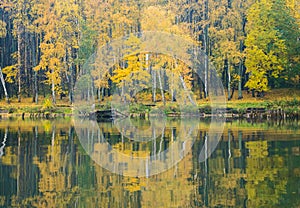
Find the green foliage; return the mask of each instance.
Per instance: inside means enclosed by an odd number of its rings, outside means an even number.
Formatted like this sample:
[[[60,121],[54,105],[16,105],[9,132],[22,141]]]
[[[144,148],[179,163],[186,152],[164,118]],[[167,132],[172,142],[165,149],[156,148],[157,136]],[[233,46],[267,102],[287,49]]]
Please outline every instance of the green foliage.
[[[40,107],[34,107],[30,106],[32,107],[24,107],[20,110],[23,112],[30,113],[36,113],[40,112]]]
[[[104,102],[106,103],[96,104],[95,108],[98,110],[110,110],[111,108],[111,103],[109,102]]]
[[[174,103],[166,103],[168,104],[164,107],[163,108],[163,112],[166,114],[179,114],[180,112],[180,106],[178,104]]]
[[[246,53],[246,60],[245,64],[247,68],[247,72],[250,76],[248,81],[245,86],[259,92],[267,91],[269,88],[269,82],[272,77],[276,79],[282,74],[282,71],[286,70],[288,65],[289,56],[293,47],[290,41],[295,42],[295,39],[292,31],[290,27],[295,28],[295,24],[292,17],[283,0],[277,0],[273,2],[269,1],[256,1],[250,8],[247,17],[248,20],[247,27],[248,34],[245,43],[247,47],[245,51]]]
[[[300,100],[299,100],[295,98],[292,100],[276,100],[272,102],[268,102],[267,105],[268,108],[271,109],[279,109],[277,108],[286,109],[292,109],[290,108],[295,109],[293,108],[297,109],[297,108],[299,109],[300,104]]]
[[[183,114],[195,114],[199,113],[199,108],[198,106],[188,105],[184,105],[180,107],[180,112]]]
[[[131,113],[148,113],[150,111],[150,107],[142,104],[131,104],[129,108]]]
[[[11,114],[16,112],[17,110],[17,109],[13,107],[9,107],[8,109],[8,113]]]
[[[200,106],[199,109],[200,114],[201,113],[210,114],[212,110],[211,107],[212,106],[206,105],[202,106]]]

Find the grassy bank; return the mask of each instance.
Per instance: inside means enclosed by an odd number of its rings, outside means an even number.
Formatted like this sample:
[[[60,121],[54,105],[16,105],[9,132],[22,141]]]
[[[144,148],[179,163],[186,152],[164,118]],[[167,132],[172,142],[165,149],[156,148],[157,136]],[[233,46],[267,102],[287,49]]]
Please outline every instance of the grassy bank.
[[[226,102],[226,107],[232,109],[237,112],[244,112],[248,109],[253,108],[262,108],[268,110],[276,110],[281,109],[288,113],[291,112],[295,112],[300,113],[300,90],[294,89],[276,89],[266,93],[264,97],[252,97],[252,94],[245,91],[243,93],[243,99],[238,100],[236,92],[232,100]],[[182,110],[185,112],[194,112],[194,110],[189,107],[184,107],[181,109],[178,104],[168,102],[165,107],[162,107],[162,102],[157,103],[155,108],[163,108],[165,113],[171,113],[178,112]],[[201,113],[210,113],[211,109],[209,100],[197,100],[197,106],[200,110]],[[142,105],[141,109],[145,108]]]
[[[5,118],[16,117],[36,117],[41,118],[64,117],[72,114],[72,106],[68,104],[67,100],[60,100],[54,105],[51,101],[50,99],[46,98],[40,99],[40,100],[39,104],[33,103],[31,98],[24,98],[23,97],[22,102],[18,102],[17,99],[11,99],[9,104],[2,100],[0,103],[0,113],[1,117]]]
[[[282,109],[288,112],[300,112],[300,90],[292,89],[282,89],[278,90],[273,90],[265,94],[265,97],[252,97],[251,93],[243,92],[244,99],[238,100],[237,97],[237,92],[231,101],[227,101],[227,108],[231,108],[238,112],[243,112],[250,108],[264,108],[270,110]],[[17,99],[12,99],[9,105],[3,99],[0,103],[0,113],[8,115],[10,117],[19,116],[25,113],[27,117],[34,114],[72,115],[72,108],[67,99],[60,100],[54,105],[49,98],[40,99],[38,104],[33,103],[31,98],[23,98],[21,103],[17,102]],[[196,112],[194,111],[199,108],[201,113],[210,113],[210,100],[198,100],[196,108],[186,107],[181,108],[177,103],[167,102],[165,107],[162,102],[152,103],[149,101],[144,102],[144,104],[132,104],[130,107],[130,112],[138,114],[148,112],[152,109],[152,112],[158,112],[162,111],[168,115],[175,114],[175,115],[182,111],[188,113]],[[109,101],[105,101],[104,104],[96,104],[96,109],[105,110],[109,109],[110,105]]]

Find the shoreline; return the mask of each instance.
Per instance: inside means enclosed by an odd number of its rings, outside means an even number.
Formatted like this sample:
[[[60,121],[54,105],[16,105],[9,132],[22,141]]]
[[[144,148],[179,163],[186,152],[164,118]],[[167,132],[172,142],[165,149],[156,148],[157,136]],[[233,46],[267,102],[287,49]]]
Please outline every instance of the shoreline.
[[[23,112],[25,113],[0,113],[0,120],[3,119],[13,119],[17,118],[28,119],[50,119],[63,118],[72,117],[73,115],[74,114],[56,113],[27,113]]]
[[[172,103],[167,103],[167,106],[155,105],[132,104],[129,115],[125,115],[121,112],[116,111],[114,112],[111,111],[110,105],[104,105],[97,107],[94,112],[84,112],[81,117],[90,118],[97,118],[98,121],[110,119],[112,117],[122,117],[139,118],[160,117],[162,112],[169,118],[191,117],[208,118],[213,116],[220,117],[224,117],[230,119],[271,119],[275,120],[290,119],[299,120],[300,116],[300,108],[296,105],[277,106],[273,105],[265,106],[262,104],[257,106],[257,103],[247,102],[242,105],[239,103],[232,103],[223,108],[215,108],[212,115],[212,108],[206,104],[199,105],[191,108],[181,109]],[[74,116],[72,107],[63,106],[63,107],[58,106],[52,109],[45,109],[35,106],[23,106],[21,109],[13,106],[9,106],[0,108],[0,119],[22,118],[23,119],[27,118],[34,119],[50,119],[71,117]]]
[[[182,113],[179,111],[169,112],[165,112],[166,117],[171,118],[179,118],[183,117],[190,118],[194,117],[203,118],[207,118],[216,117],[232,119],[248,119],[279,120],[288,119],[299,120],[300,114],[298,111],[287,111],[283,109],[272,110],[257,108],[251,108],[244,110],[236,109],[232,108],[228,109],[217,109],[213,115],[206,109],[204,113],[203,108],[199,108],[199,113],[194,114],[186,113]],[[72,117],[75,115],[72,113],[46,112],[40,113],[42,112],[27,113],[29,112],[18,113],[0,112],[0,119],[8,119],[17,118],[28,119],[26,118],[35,119],[52,119],[61,118]],[[112,111],[109,109],[105,111],[105,116],[102,116],[103,109],[80,116],[86,118],[91,118],[95,117],[99,121],[108,119],[113,117],[113,113],[107,115],[107,112]],[[157,117],[161,117],[161,114],[151,114],[151,115],[147,112],[133,112],[126,117],[135,118],[142,118]]]

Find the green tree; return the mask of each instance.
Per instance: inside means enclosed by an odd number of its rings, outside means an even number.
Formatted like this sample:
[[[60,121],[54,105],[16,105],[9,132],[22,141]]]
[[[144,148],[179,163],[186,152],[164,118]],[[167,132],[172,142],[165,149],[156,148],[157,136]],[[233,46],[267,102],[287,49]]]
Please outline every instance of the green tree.
[[[245,64],[247,68],[247,72],[250,76],[246,86],[251,90],[258,92],[258,95],[263,95],[263,93],[269,89],[269,82],[271,77],[278,78],[282,72],[286,67],[288,60],[287,42],[284,36],[283,31],[279,29],[286,23],[279,21],[280,18],[289,14],[283,8],[279,13],[277,5],[281,0],[271,1],[273,2],[263,0],[255,3],[250,8],[247,17],[248,21],[247,26],[248,33],[245,44],[247,48],[246,51],[246,60]]]

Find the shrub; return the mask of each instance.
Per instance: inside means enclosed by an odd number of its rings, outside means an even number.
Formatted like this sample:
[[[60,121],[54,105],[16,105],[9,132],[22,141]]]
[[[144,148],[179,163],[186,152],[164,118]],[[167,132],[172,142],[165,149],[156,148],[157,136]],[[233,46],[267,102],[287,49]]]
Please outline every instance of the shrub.
[[[16,112],[18,110],[16,108],[10,107],[8,110],[9,115],[10,114]]]
[[[182,106],[180,110],[181,110],[181,114],[182,113],[192,114],[199,113],[199,108],[197,106],[189,105],[185,105],[183,106]]]
[[[53,104],[51,99],[47,98],[46,98],[43,103],[41,111],[44,112],[49,111],[51,112],[55,110],[55,106]]]
[[[145,113],[150,111],[150,107],[146,106],[142,104],[131,104],[130,107],[130,112],[133,113]]]
[[[163,111],[166,113],[164,114],[177,113],[175,112],[179,113],[180,111],[180,106],[179,108],[178,104],[172,103],[168,103],[163,109]]]

